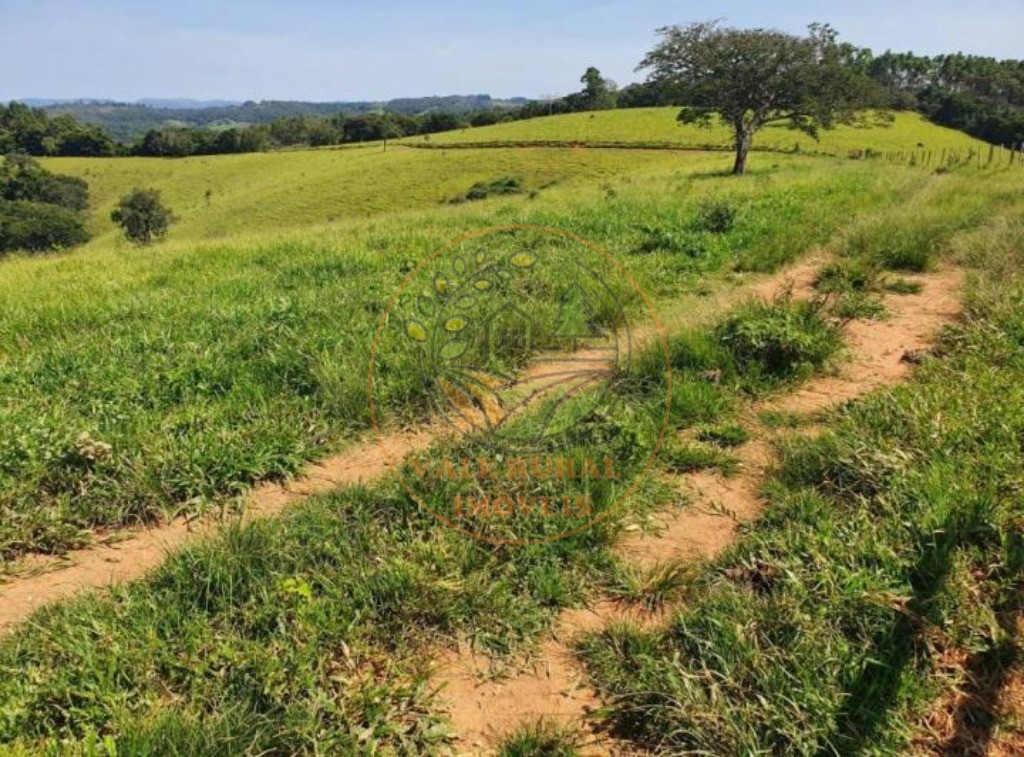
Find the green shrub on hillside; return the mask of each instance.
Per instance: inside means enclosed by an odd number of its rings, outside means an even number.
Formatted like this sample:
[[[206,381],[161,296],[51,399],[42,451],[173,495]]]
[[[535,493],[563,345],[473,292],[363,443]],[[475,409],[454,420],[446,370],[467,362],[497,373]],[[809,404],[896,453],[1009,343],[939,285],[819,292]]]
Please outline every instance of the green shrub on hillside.
[[[731,230],[736,220],[737,210],[732,204],[721,200],[714,200],[701,203],[693,225],[695,230],[718,234],[722,234]]]
[[[489,182],[480,182],[474,183],[464,196],[455,198],[451,202],[475,201],[485,199],[492,196],[518,194],[523,191],[523,184],[522,179],[510,176],[505,176]]]
[[[19,250],[40,252],[84,244],[90,238],[80,215],[61,206],[36,202],[15,201],[11,202],[0,202],[0,252]]]
[[[155,239],[165,235],[174,218],[170,210],[162,204],[160,190],[136,188],[129,194],[122,197],[117,206],[111,214],[111,220],[121,226],[129,240],[143,245],[151,243]]]

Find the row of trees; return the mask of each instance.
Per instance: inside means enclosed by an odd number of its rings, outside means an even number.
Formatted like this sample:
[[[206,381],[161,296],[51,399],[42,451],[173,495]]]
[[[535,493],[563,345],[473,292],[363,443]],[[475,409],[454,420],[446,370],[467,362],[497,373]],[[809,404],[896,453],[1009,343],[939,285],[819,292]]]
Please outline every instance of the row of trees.
[[[78,156],[108,156],[116,154],[117,146],[113,139],[99,126],[83,123],[68,115],[49,116],[42,108],[33,108],[18,102],[12,102],[6,106],[0,104],[0,154],[17,151],[36,156],[55,155]]]
[[[119,142],[131,144],[151,129],[160,129],[170,122],[197,128],[218,128],[271,123],[276,120],[297,115],[327,117],[340,113],[356,115],[383,111],[411,115],[437,111],[462,114],[521,104],[526,99],[496,100],[485,94],[471,94],[412,98],[399,98],[386,101],[311,102],[266,100],[255,102],[199,106],[186,101],[143,104],[131,104],[108,101],[84,101],[55,104],[46,108],[51,113],[66,113],[82,121],[99,124]]]
[[[131,154],[140,156],[179,157],[190,155],[251,152],[290,146],[321,146],[370,141],[446,131],[494,121],[498,118],[481,117],[486,111],[471,116],[442,112],[436,112],[415,116],[387,112],[356,115],[338,114],[328,117],[302,115],[277,119],[269,124],[216,130],[178,127],[150,130],[127,151]]]
[[[889,52],[875,57],[866,50],[858,63],[860,70],[886,89],[888,105],[895,109],[919,110],[936,123],[958,129],[994,144],[1019,144],[1024,142],[1024,60],[1002,60],[959,53],[931,57]]]
[[[493,108],[471,112],[455,112],[436,110],[417,115],[388,111],[353,115],[342,113],[327,116],[303,115],[279,118],[267,124],[217,130],[176,127],[150,130],[129,149],[130,154],[142,156],[179,157],[190,155],[249,152],[292,146],[320,146],[373,141],[436,133],[552,114],[615,108],[619,92],[614,83],[603,77],[597,68],[589,67],[581,79],[583,90],[562,98],[546,102],[530,102],[515,108]]]

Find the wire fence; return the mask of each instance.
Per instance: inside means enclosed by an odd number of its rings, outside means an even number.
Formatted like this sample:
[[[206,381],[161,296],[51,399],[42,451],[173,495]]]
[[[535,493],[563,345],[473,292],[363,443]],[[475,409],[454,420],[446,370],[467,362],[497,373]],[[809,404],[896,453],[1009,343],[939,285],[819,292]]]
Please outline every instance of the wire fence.
[[[892,163],[914,166],[937,167],[976,166],[980,168],[1000,168],[1016,166],[1024,166],[1024,143],[1016,143],[1008,146],[992,144],[980,147],[931,149],[921,147],[909,150],[883,151],[880,156]],[[863,157],[871,157],[879,155],[877,151],[866,150]]]

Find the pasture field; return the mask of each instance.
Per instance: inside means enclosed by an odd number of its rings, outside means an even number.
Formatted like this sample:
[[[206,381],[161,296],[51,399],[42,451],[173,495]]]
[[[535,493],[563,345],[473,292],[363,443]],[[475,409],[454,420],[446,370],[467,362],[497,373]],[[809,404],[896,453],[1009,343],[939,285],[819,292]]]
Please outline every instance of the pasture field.
[[[743,184],[707,172],[708,157],[697,155],[688,174],[689,156],[676,156],[672,169],[623,175],[604,186],[550,188],[534,198],[519,196],[325,226],[293,234],[241,235],[225,242],[170,241],[147,250],[97,242],[84,250],[63,256],[5,261],[0,288],[5,306],[0,381],[6,389],[2,424],[11,431],[0,440],[0,501],[9,515],[0,524],[0,555],[6,561],[32,551],[60,552],[85,540],[84,529],[140,522],[228,502],[255,481],[295,473],[304,462],[335,449],[368,427],[365,376],[372,335],[385,303],[414,265],[443,244],[471,230],[514,222],[562,228],[600,245],[622,259],[648,294],[664,302],[687,292],[702,292],[740,271],[770,271],[834,237],[834,230],[854,223],[853,200],[865,214],[901,205],[936,182],[936,193],[957,195],[957,176],[943,182],[912,168],[881,173],[862,161],[807,161],[784,157]],[[411,361],[382,378],[377,400],[388,418],[409,420],[422,410]],[[695,224],[701,205],[716,197],[736,205],[736,223],[724,234],[702,231]],[[98,461],[82,457],[91,442],[111,445],[111,453]],[[983,213],[981,200],[962,206]]]
[[[577,639],[575,648],[588,683],[604,696],[611,735],[639,748],[708,753],[893,753],[923,741],[933,704],[969,674],[982,681],[1021,662],[1011,620],[1020,609],[1021,513],[1024,255],[1024,171],[963,166],[944,171],[828,156],[758,154],[744,179],[724,175],[725,154],[653,150],[490,149],[416,150],[389,146],[387,155],[366,148],[180,160],[52,160],[47,167],[85,176],[94,188],[97,239],[74,253],[0,260],[0,575],[34,552],[62,553],[106,530],[239,504],[254,482],[295,474],[307,462],[353,443],[367,432],[366,371],[373,334],[387,300],[417,262],[451,239],[486,226],[529,224],[559,228],[601,245],[628,268],[666,321],[672,377],[668,438],[658,471],[601,524],[567,538],[527,546],[480,543],[442,526],[390,478],[309,498],[277,518],[230,524],[182,549],[144,579],[43,608],[0,640],[0,748],[18,754],[444,753],[455,736],[437,688],[435,662],[466,644],[508,665],[534,652],[561,612],[608,598],[667,612],[658,625],[619,623]],[[945,331],[909,381],[814,418],[771,417],[778,426],[816,423],[822,435],[783,442],[779,469],[765,484],[766,508],[731,547],[710,561],[640,573],[615,550],[625,535],[644,530],[652,513],[686,511],[675,477],[697,469],[732,475],[758,403],[829,373],[845,360],[845,323],[886,317],[885,291],[912,298],[919,278],[954,264],[970,272],[964,317]],[[639,354],[635,376],[615,388],[635,411],[620,427],[622,466],[636,471],[655,442],[657,400],[668,387],[656,344]],[[161,188],[181,219],[168,240],[148,248],[132,248],[104,229],[112,200],[137,183]],[[424,421],[427,411],[410,352],[393,343],[374,392],[388,429]],[[740,295],[764,276],[808,256],[830,260],[817,276],[818,298],[744,301]],[[590,735],[526,722],[500,746],[503,754],[579,754]],[[836,151],[893,145],[892,141],[973,140],[900,117],[892,129],[834,135]],[[665,109],[585,114],[608,126],[632,115],[634,139],[674,125]],[[526,191],[470,203],[447,203],[472,184],[520,176]],[[555,139],[577,140],[568,116],[466,131],[563,126]],[[612,485],[590,491],[598,508],[609,507],[617,493]],[[425,496],[448,500],[455,485],[437,481]],[[451,442],[441,440],[424,452],[429,459],[451,455]],[[990,734],[1015,727],[993,715]],[[708,309],[720,294],[732,296],[727,309]]]
[[[556,115],[405,139],[411,144],[516,143],[542,142],[615,143],[627,145],[631,143],[667,144],[698,148],[730,148],[732,143],[731,131],[717,122],[710,128],[679,124],[676,120],[679,108],[652,108],[623,109]],[[921,149],[988,149],[988,145],[959,131],[934,125],[915,113],[897,113],[892,123],[885,128],[842,125],[821,132],[820,141],[782,125],[769,125],[755,136],[754,149],[821,153],[844,156],[852,151],[872,149],[879,152]]]
[[[574,179],[597,180],[630,171],[669,165],[672,156],[640,151],[610,151],[586,156],[566,151],[536,150],[501,150],[485,153],[459,151],[427,153],[390,144],[385,153],[380,143],[362,146],[168,159],[134,158],[103,159],[53,158],[42,161],[49,170],[79,176],[89,182],[93,209],[94,245],[116,244],[119,232],[108,216],[119,197],[137,185],[160,188],[165,201],[180,218],[172,237],[182,239],[219,239],[244,233],[278,231],[409,210],[430,208],[465,194],[473,184],[512,175],[521,180],[527,193]],[[694,165],[712,167],[712,160]]]

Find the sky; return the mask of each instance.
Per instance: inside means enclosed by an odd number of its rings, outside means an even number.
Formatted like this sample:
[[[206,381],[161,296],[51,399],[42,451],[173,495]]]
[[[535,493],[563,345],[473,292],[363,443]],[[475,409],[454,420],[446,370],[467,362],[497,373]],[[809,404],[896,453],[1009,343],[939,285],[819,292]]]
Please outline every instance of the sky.
[[[183,97],[201,99],[383,100],[402,96],[484,93],[497,97],[558,95],[577,90],[582,72],[592,64],[621,85],[644,78],[634,67],[656,40],[656,27],[719,18],[736,27],[768,27],[799,33],[813,20],[831,23],[846,41],[880,51],[889,48],[927,54],[958,51],[1000,57],[1024,58],[1024,0],[848,0],[844,2],[792,0],[627,0],[620,2],[513,0],[376,0],[162,0],[0,0],[0,100],[31,97],[136,99],[147,97]]]

